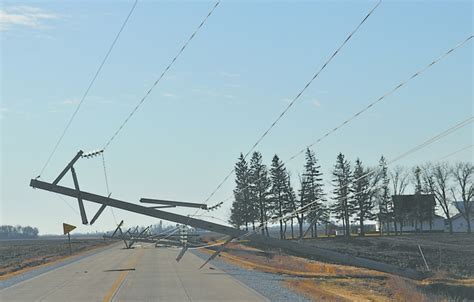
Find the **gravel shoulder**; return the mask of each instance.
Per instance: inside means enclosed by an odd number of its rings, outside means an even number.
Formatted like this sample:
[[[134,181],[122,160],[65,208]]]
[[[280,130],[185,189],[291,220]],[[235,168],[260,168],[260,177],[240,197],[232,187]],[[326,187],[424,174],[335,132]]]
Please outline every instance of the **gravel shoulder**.
[[[310,299],[290,290],[285,284],[291,278],[281,275],[262,272],[261,271],[245,269],[217,258],[212,261],[209,265],[219,268],[249,287],[266,297],[271,301],[290,301],[301,302],[312,301]],[[203,259],[204,262],[210,255],[207,253],[197,250],[192,250],[192,253]]]

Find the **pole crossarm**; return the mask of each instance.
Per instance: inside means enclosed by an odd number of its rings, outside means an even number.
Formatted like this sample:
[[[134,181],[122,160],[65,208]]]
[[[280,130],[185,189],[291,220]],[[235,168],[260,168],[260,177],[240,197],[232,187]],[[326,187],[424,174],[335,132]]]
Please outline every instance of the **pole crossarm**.
[[[72,173],[74,185],[76,190],[77,194],[76,198],[78,199],[79,208],[82,221],[83,224],[86,225],[88,224],[88,221],[84,206],[83,201],[80,190],[77,177],[75,171],[75,170],[72,165],[70,168]]]
[[[207,209],[207,205],[206,204],[202,204],[187,202],[175,201],[167,200],[155,199],[141,198],[140,201],[142,203],[147,203],[158,204],[182,207],[189,207],[194,208]]]
[[[122,201],[112,198],[83,191],[80,191],[82,199],[101,204],[105,204],[108,206],[121,209],[128,211],[178,223],[217,232],[217,233],[228,234],[235,237],[246,234],[245,232],[234,228],[185,216],[149,208],[144,206]],[[48,191],[71,197],[78,198],[78,193],[76,190],[42,181],[33,178],[30,183],[31,187]]]
[[[63,170],[53,182],[54,185],[58,184],[59,182],[64,176],[68,171],[68,170],[72,168],[72,167],[79,158],[81,158],[83,152],[81,149],[71,161]]]
[[[31,187],[48,191],[76,198],[80,195],[82,199],[116,208],[148,216],[170,221],[227,235],[236,238],[247,234],[246,232],[235,228],[186,216],[149,208],[139,205],[83,191],[79,191],[69,188],[38,180],[33,178],[30,183]],[[395,265],[383,263],[372,260],[323,249],[313,245],[300,242],[286,240],[282,240],[257,234],[251,234],[245,238],[263,246],[282,249],[290,253],[295,255],[347,265],[357,266],[398,275],[413,279],[420,279],[424,278],[424,274],[413,269],[407,268],[401,268]]]

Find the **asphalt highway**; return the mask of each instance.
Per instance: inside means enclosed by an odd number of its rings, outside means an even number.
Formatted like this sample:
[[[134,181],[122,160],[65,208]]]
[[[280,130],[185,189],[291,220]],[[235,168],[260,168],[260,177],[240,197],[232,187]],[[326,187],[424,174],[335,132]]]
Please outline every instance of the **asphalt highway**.
[[[180,249],[174,248],[156,248],[151,245],[144,245],[128,250],[116,245],[111,248],[58,268],[11,286],[0,291],[0,301],[4,302],[9,301],[269,301],[265,297],[219,269],[212,267],[212,263],[199,270],[203,260],[191,253],[187,252],[178,264],[175,259]]]

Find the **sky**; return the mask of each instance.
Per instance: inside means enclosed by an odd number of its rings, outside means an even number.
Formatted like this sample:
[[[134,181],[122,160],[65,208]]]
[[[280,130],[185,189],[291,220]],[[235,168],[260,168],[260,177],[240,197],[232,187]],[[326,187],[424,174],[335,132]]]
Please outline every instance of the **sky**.
[[[232,168],[239,154],[248,150],[374,5],[376,1],[222,1],[177,61],[104,154],[112,198],[137,203],[142,197],[203,202]],[[29,181],[38,175],[133,4],[129,1],[2,1],[0,8],[1,62],[0,126],[1,138],[0,223],[38,226],[41,234],[60,234],[63,222],[79,226],[77,232],[93,232],[113,229],[116,222],[123,219],[126,226],[155,224],[159,220],[119,210],[107,210],[93,226],[81,226],[76,200],[29,187]],[[462,41],[473,34],[473,1],[383,1],[373,14],[257,148],[262,154],[267,165],[276,153],[284,161]],[[208,1],[139,1],[131,17],[60,146],[40,178],[51,182],[79,150],[89,151],[101,149],[128,114],[144,95],[215,3]],[[368,166],[376,165],[381,155],[391,159],[473,115],[473,40],[314,147],[329,192],[330,174],[338,153],[342,152],[352,162],[359,158]],[[473,143],[472,124],[395,163],[408,168],[428,162],[474,161],[472,148],[444,157]],[[101,157],[80,160],[75,166],[81,190],[107,195]],[[234,180],[232,176],[208,203],[213,204],[232,195]],[[296,185],[303,166],[304,156],[285,163]],[[231,202],[227,201],[222,208],[208,214],[215,223],[228,220]],[[100,205],[86,203],[89,220]],[[60,184],[74,186],[68,173]],[[183,214],[194,213],[188,210],[175,210]]]

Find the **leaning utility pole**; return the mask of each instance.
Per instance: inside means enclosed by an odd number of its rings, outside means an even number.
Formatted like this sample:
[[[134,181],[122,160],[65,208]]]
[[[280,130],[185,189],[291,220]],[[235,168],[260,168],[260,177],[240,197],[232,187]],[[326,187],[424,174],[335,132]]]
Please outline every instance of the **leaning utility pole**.
[[[30,186],[34,188],[40,189],[67,196],[77,198],[79,205],[81,217],[84,224],[88,223],[83,204],[84,199],[102,205],[94,218],[97,219],[100,214],[108,206],[148,216],[170,221],[227,235],[234,239],[248,234],[241,230],[211,222],[186,216],[159,210],[155,207],[151,208],[112,198],[95,194],[80,190],[77,176],[73,167],[77,160],[83,156],[83,151],[79,152],[54,181],[50,183],[36,179],[31,179]],[[366,268],[398,275],[409,278],[415,279],[419,279],[423,278],[423,274],[415,270],[406,268],[401,268],[393,265],[348,255],[319,248],[313,245],[292,241],[282,240],[253,233],[244,237],[262,246],[282,249],[289,253],[300,256],[336,263]],[[58,185],[59,182],[70,169],[74,182],[75,188],[70,188]],[[179,202],[158,200],[156,203],[174,206],[183,205],[197,207],[204,207],[200,204],[194,204]],[[153,200],[141,200],[147,202],[149,202]]]

